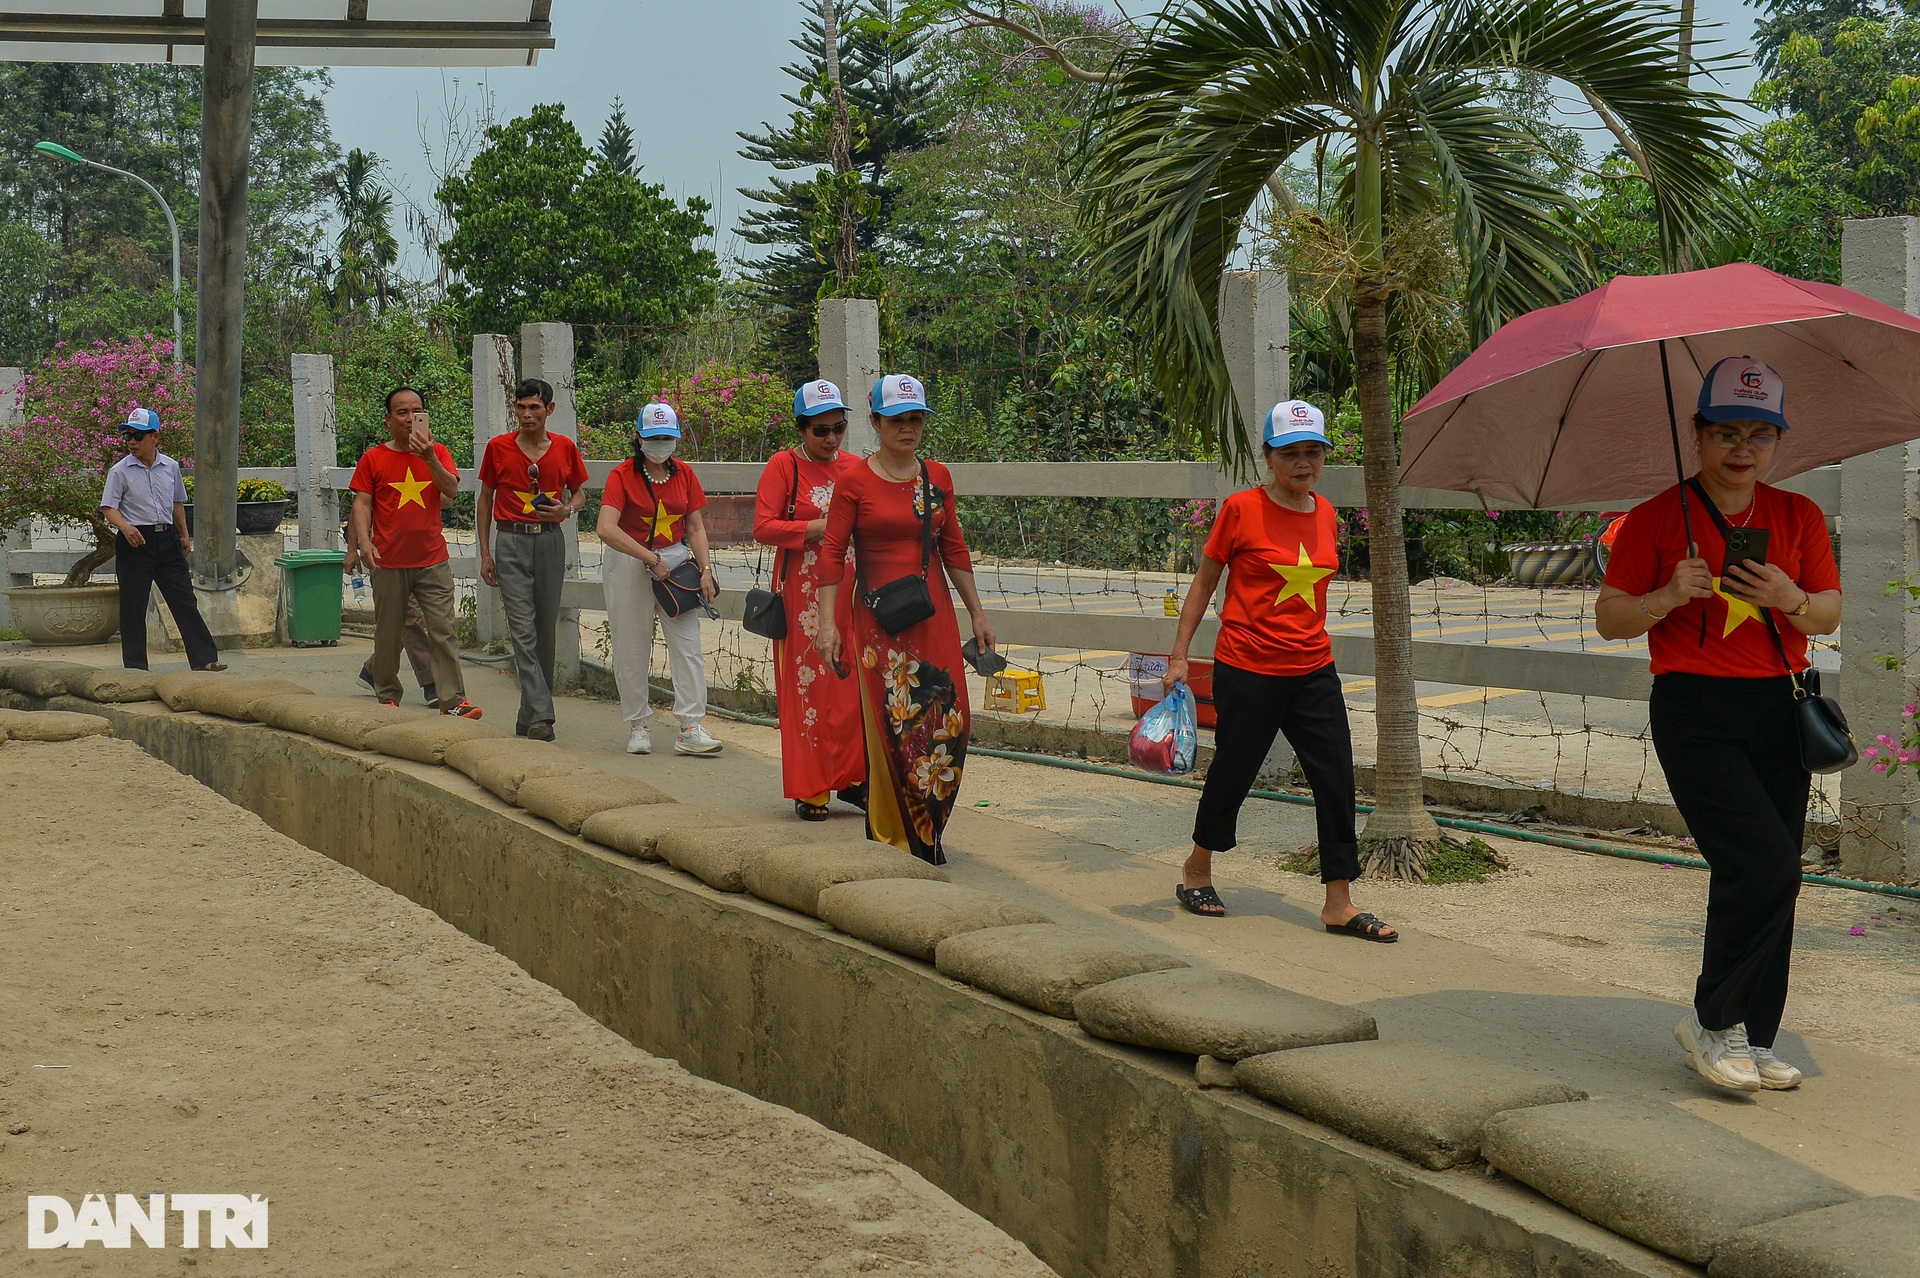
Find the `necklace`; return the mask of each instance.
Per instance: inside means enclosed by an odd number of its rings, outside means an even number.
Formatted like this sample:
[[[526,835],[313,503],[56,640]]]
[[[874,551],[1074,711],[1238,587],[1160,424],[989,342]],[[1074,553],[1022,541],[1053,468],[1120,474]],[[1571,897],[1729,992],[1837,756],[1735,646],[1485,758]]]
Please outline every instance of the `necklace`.
[[[1758,504],[1757,489],[1749,502],[1743,517],[1734,522],[1737,527],[1746,528],[1750,523]]]
[[[873,458],[880,472],[887,478],[895,482],[908,482],[916,478],[918,474],[917,467],[906,476],[900,476],[893,473],[888,467],[883,457],[876,453]]]
[[[1311,494],[1308,495],[1308,503],[1304,509],[1289,503],[1282,495],[1283,490],[1277,490],[1274,486],[1263,484],[1262,489],[1273,502],[1282,508],[1298,513],[1312,513],[1317,507],[1317,502]]]

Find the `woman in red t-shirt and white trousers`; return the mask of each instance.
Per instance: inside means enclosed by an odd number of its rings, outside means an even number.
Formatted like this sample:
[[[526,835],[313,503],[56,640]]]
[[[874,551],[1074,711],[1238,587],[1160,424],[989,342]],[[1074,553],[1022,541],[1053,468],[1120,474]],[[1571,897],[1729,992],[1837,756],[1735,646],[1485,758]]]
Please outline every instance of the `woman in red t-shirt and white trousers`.
[[[654,402],[639,411],[633,460],[615,467],[605,485],[596,530],[606,550],[602,569],[614,672],[624,719],[632,725],[626,750],[634,755],[651,753],[649,682],[653,622],[657,611],[653,583],[690,559],[699,566],[702,595],[710,601],[718,594],[702,513],[708,499],[689,465],[672,459],[681,435],[677,414],[667,404]],[[680,729],[673,749],[681,755],[711,755],[722,747],[705,729],[707,687],[698,611],[691,609],[674,618],[658,612],[675,692],[673,712]]]
[[[1271,476],[1260,488],[1233,494],[1222,503],[1183,606],[1166,676],[1167,684],[1188,680],[1190,645],[1223,572],[1228,580],[1214,652],[1215,753],[1199,803],[1191,852],[1175,895],[1187,911],[1214,918],[1227,912],[1212,884],[1211,856],[1236,846],[1238,816],[1277,733],[1286,734],[1313,792],[1325,899],[1320,916],[1327,930],[1379,942],[1397,941],[1397,931],[1352,904],[1349,883],[1360,873],[1355,814],[1356,789],[1350,726],[1325,624],[1327,584],[1338,570],[1338,523],[1332,504],[1314,492],[1324,466],[1327,444],[1323,414],[1304,400],[1279,403],[1267,414],[1262,451]]]
[[[1802,1073],[1772,1052],[1786,1001],[1810,777],[1799,761],[1792,670],[1808,667],[1807,636],[1835,631],[1840,619],[1839,577],[1823,514],[1811,500],[1760,483],[1787,422],[1782,379],[1762,361],[1736,356],[1713,365],[1703,386],[1695,419],[1699,486],[1731,528],[1769,531],[1765,561],[1725,563],[1726,543],[1696,490],[1677,485],[1635,507],[1619,531],[1595,608],[1597,631],[1608,640],[1647,635],[1654,680],[1649,709],[1652,740],[1674,800],[1711,872],[1702,962],[1692,1010],[1674,1029],[1690,1066],[1715,1085],[1742,1091],[1791,1089]],[[1767,627],[1771,615],[1786,658]]]

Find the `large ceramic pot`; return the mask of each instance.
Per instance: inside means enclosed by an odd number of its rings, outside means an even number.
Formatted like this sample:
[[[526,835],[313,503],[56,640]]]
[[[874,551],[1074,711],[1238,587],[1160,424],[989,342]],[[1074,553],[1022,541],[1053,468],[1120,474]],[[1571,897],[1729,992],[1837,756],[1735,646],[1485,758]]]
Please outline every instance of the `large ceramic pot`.
[[[273,501],[243,501],[237,503],[237,534],[242,535],[261,535],[270,534],[277,530],[284,517],[289,502],[285,499]]]
[[[34,645],[74,645],[103,643],[119,630],[119,588],[117,584],[91,584],[80,586],[11,587],[6,592],[15,627]]]
[[[1513,584],[1529,588],[1565,587],[1583,584],[1597,576],[1597,566],[1592,542],[1506,545]]]

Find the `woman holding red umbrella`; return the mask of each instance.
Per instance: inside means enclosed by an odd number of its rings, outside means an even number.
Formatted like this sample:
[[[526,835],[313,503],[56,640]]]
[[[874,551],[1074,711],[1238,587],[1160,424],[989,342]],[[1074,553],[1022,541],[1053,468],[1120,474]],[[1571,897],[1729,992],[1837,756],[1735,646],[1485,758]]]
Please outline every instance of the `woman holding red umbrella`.
[[[1810,777],[1799,756],[1793,673],[1809,667],[1807,636],[1836,630],[1840,616],[1839,577],[1822,513],[1812,500],[1760,483],[1788,429],[1780,374],[1758,359],[1736,356],[1715,363],[1704,378],[1695,423],[1700,472],[1634,508],[1619,532],[1596,606],[1596,629],[1608,640],[1647,635],[1654,681],[1649,710],[1653,742],[1673,798],[1711,869],[1703,957],[1692,1010],[1674,1029],[1690,1067],[1717,1086],[1741,1091],[1792,1089],[1802,1073],[1773,1052],[1786,1000]],[[1749,548],[1749,557],[1728,559],[1729,539]]]

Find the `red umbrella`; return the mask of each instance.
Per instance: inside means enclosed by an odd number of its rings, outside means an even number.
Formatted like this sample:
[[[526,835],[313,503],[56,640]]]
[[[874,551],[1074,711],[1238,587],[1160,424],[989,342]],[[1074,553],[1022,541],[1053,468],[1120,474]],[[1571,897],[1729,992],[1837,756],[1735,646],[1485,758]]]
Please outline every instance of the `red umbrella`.
[[[1707,370],[1724,357],[1753,356],[1772,366],[1785,379],[1787,431],[1765,476],[1772,481],[1920,436],[1920,320],[1839,286],[1792,279],[1748,263],[1671,275],[1622,276],[1573,301],[1520,316],[1502,327],[1417,403],[1403,422],[1403,484],[1469,492],[1534,508],[1646,498],[1698,467],[1689,422]]]

